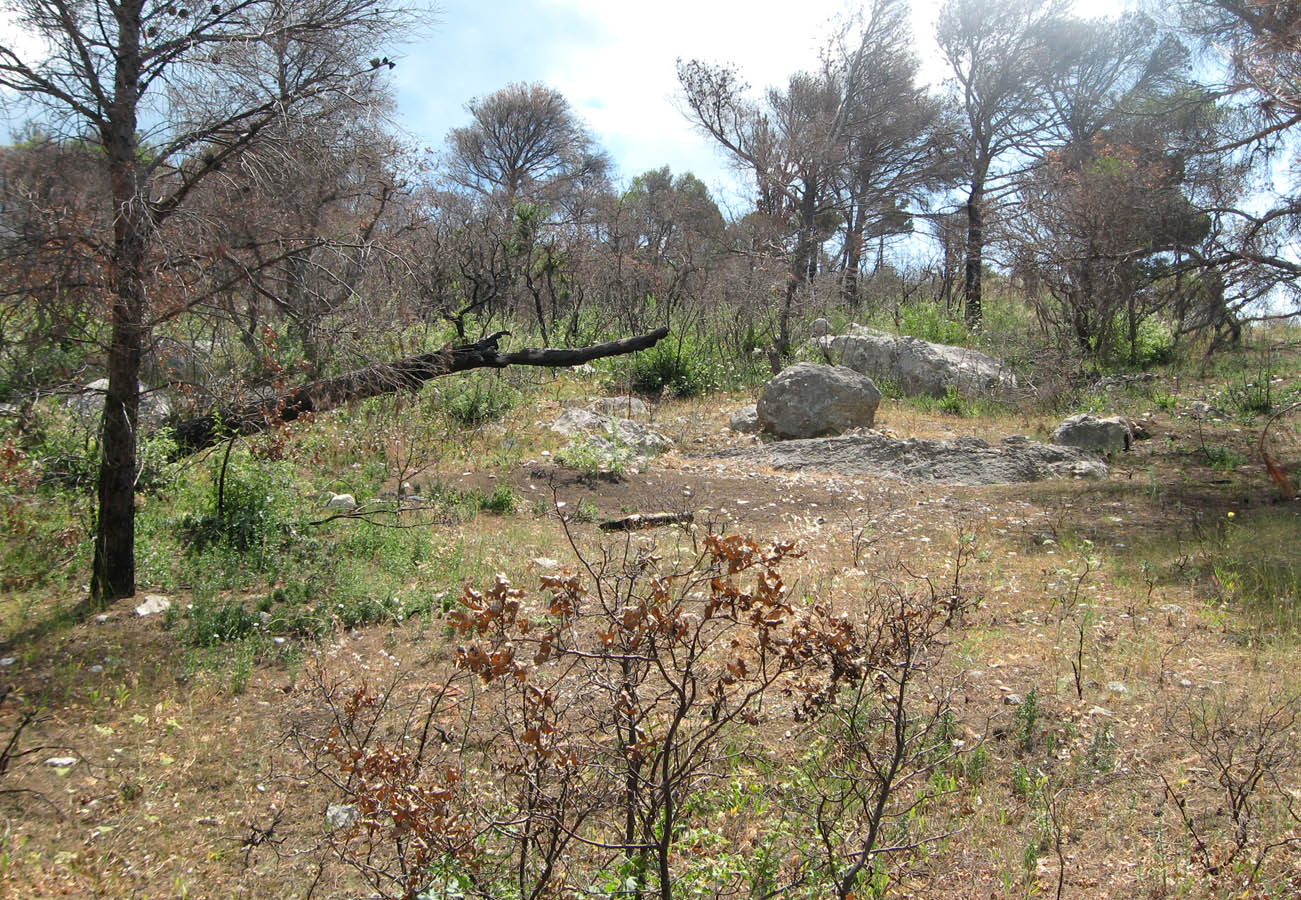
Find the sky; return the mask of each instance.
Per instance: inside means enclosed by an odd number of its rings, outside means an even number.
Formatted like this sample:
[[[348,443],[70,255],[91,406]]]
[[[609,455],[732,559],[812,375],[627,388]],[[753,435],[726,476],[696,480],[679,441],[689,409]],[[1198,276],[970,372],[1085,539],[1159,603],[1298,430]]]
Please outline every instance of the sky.
[[[726,159],[683,115],[677,102],[676,60],[693,58],[735,65],[754,90],[784,84],[791,73],[813,67],[837,20],[858,9],[862,0],[659,0],[654,4],[612,0],[437,0],[436,21],[385,54],[399,61],[392,75],[398,103],[393,122],[413,145],[441,153],[448,130],[469,123],[466,103],[514,82],[539,82],[561,91],[615,163],[615,178],[624,183],[645,171],[667,165],[677,174],[690,171],[703,180],[727,213],[741,212],[750,199],[745,179],[730,169]],[[932,35],[941,0],[912,0],[912,24],[925,82],[938,84],[945,75]],[[1076,0],[1077,12],[1088,15],[1115,14],[1124,0]],[[10,44],[17,34],[0,13],[0,40]]]
[[[755,89],[783,83],[792,72],[813,67],[836,19],[859,6],[851,0],[747,0],[660,0],[655,5],[614,0],[442,0],[437,21],[427,33],[398,51],[399,64],[394,72],[398,101],[396,123],[416,144],[441,152],[447,132],[470,121],[464,105],[512,82],[540,82],[561,92],[616,164],[616,178],[623,181],[666,164],[676,173],[691,171],[705,182],[720,202],[736,204],[745,201],[744,186],[707,138],[694,130],[677,105],[677,58],[733,63]],[[937,5],[925,2],[914,8],[915,27],[930,34]]]
[[[625,181],[650,169],[668,165],[676,173],[690,171],[703,180],[726,209],[748,200],[744,184],[706,137],[694,130],[677,105],[677,58],[734,64],[755,90],[784,83],[792,72],[812,68],[837,19],[861,6],[853,0],[658,0],[656,4],[611,0],[441,0],[437,24],[396,53],[397,125],[419,146],[441,151],[448,130],[469,123],[464,104],[513,82],[540,82],[561,91],[616,164],[616,177]],[[940,0],[913,0],[912,24],[926,82],[938,84],[945,74],[932,38]],[[1080,14],[1110,14],[1120,10],[1121,0],[1080,0]]]

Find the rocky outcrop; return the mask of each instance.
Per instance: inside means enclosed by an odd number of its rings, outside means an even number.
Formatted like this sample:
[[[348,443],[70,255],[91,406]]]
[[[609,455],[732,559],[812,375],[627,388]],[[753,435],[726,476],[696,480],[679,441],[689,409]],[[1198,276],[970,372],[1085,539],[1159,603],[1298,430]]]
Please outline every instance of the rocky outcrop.
[[[832,361],[873,378],[890,381],[905,395],[944,396],[951,387],[967,396],[982,395],[1014,388],[1017,380],[1003,361],[972,349],[934,343],[907,336],[897,336],[861,326],[851,326],[850,332],[842,335],[823,337],[817,341],[829,354]]]
[[[1105,452],[1129,451],[1134,437],[1129,421],[1121,417],[1100,418],[1089,414],[1079,414],[1068,418],[1053,431],[1050,439],[1052,444],[1073,447],[1088,451]]]
[[[605,416],[621,416],[626,418],[647,416],[650,412],[647,405],[641,398],[630,396],[605,397],[594,400],[585,407],[589,411]]]
[[[781,439],[798,439],[840,434],[856,428],[872,427],[881,396],[871,379],[849,368],[808,363],[799,363],[782,371],[767,383],[757,404],[757,417],[761,429]]]
[[[1038,481],[1057,478],[1091,478],[1107,476],[1109,467],[1095,456],[1075,448],[1033,442],[1022,436],[1009,437],[995,447],[976,437],[964,437],[949,441],[913,438],[899,439],[874,431],[863,431],[837,437],[776,442],[772,444],[722,452],[720,458],[782,470],[809,470],[856,476],[872,475],[902,478],[910,482],[979,485]]]
[[[570,436],[597,437],[641,456],[663,453],[672,446],[672,442],[657,431],[628,419],[599,414],[585,409],[568,409],[550,426],[553,431]]]

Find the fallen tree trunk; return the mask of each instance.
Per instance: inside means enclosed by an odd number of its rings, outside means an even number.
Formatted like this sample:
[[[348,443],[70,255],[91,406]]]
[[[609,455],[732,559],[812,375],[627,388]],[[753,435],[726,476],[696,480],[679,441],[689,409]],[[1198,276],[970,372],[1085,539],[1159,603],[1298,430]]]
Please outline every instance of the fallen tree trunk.
[[[528,348],[506,353],[498,350],[498,341],[510,332],[501,331],[474,343],[367,367],[306,384],[272,398],[227,406],[213,412],[175,424],[171,431],[180,455],[196,452],[232,436],[254,434],[312,413],[327,411],[352,402],[405,389],[415,390],[430,379],[478,368],[503,368],[514,364],[555,368],[582,364],[597,359],[648,349],[669,333],[665,327],[646,334],[575,349]]]
[[[675,513],[635,514],[621,518],[600,523],[598,527],[602,531],[610,532],[617,531],[635,531],[674,525],[685,525],[692,524],[694,520],[694,512]]]

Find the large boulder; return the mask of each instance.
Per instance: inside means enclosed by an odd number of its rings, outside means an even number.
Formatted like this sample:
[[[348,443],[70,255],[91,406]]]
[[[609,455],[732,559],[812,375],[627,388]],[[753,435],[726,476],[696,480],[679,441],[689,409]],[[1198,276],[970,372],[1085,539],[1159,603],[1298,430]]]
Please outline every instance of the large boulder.
[[[80,393],[71,395],[68,400],[68,406],[74,417],[86,426],[95,426],[103,412],[109,382],[107,378],[100,378],[86,385]],[[152,390],[141,382],[138,387],[140,394],[138,413],[141,424],[151,427],[157,427],[166,422],[172,411],[170,403],[160,391]]]
[[[1089,414],[1080,414],[1068,418],[1054,430],[1050,439],[1053,444],[1100,452],[1117,452],[1130,450],[1133,437],[1131,426],[1127,419],[1120,417],[1099,418]]]
[[[652,455],[664,452],[671,447],[672,442],[657,431],[628,419],[599,414],[586,409],[572,408],[567,410],[550,426],[552,431],[571,436],[595,437],[610,441],[613,445],[622,447],[640,456]]]
[[[831,360],[873,378],[892,381],[904,395],[927,395],[942,397],[952,388],[967,396],[980,395],[1016,387],[1016,378],[1001,360],[972,349],[934,343],[908,336],[895,336],[873,329],[853,325],[847,334],[820,338],[819,344],[829,352]]]
[[[757,404],[758,421],[762,430],[784,439],[809,438],[840,434],[856,428],[871,428],[881,396],[871,379],[849,368],[808,363],[799,363],[782,371],[767,383]]]

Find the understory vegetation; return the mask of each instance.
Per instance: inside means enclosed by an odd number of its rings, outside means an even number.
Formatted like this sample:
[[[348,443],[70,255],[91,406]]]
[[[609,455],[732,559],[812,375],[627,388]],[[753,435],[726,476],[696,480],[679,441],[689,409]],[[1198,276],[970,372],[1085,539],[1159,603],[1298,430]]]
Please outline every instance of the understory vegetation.
[[[676,107],[734,176],[728,210],[700,176],[663,167],[625,176],[558,89],[521,81],[469,100],[439,149],[416,149],[389,76],[433,14],[384,0],[243,1],[233,4],[21,0],[3,5],[0,92],[20,129],[0,151],[0,900],[66,896],[438,900],[871,900],[938,897],[1292,900],[1301,895],[1301,261],[1299,4],[1178,0],[1161,12],[1085,18],[1050,0],[945,0],[932,36],[946,80],[928,85],[904,0],[870,0],[829,26],[806,68],[763,86],[731,64],[677,59]],[[828,441],[775,444],[752,403],[790,365],[852,363],[845,346],[894,338],[894,365],[859,362],[857,428]],[[918,386],[898,347],[995,371]],[[1106,447],[1073,448],[1057,429],[1083,413],[1105,419]],[[813,444],[832,448],[814,464],[780,456]],[[872,443],[891,459],[846,458]]]
[[[1107,480],[950,491],[919,504],[871,479],[850,480],[843,495],[811,483],[699,470],[691,455],[749,440],[718,431],[759,378],[694,393],[655,389],[650,422],[680,446],[641,472],[584,458],[546,423],[565,407],[635,388],[638,369],[619,359],[560,374],[486,373],[356,405],[182,458],[160,443],[139,489],[141,596],[84,622],[71,617],[85,591],[91,486],[75,474],[96,450],[60,399],[42,401],[5,426],[4,513],[5,764],[0,771],[6,814],[0,884],[26,897],[72,888],[114,895],[164,879],[171,891],[209,897],[276,883],[282,895],[373,893],[395,897],[539,897],[572,891],[603,896],[901,896],[976,889],[999,896],[1086,891],[1096,883],[1141,896],[1289,896],[1299,848],[1296,664],[1300,578],[1294,547],[1298,514],[1259,462],[1260,432],[1298,393],[1295,334],[1277,328],[1247,333],[1244,348],[1209,358],[1187,345],[1151,378],[1109,383],[1021,373],[1054,389],[999,398],[885,396],[879,427],[913,435],[1045,433],[1066,414],[1084,410],[1140,416],[1154,432]],[[594,524],[611,517],[686,508],[697,512],[687,528],[601,537]],[[1297,420],[1273,422],[1266,444],[1296,478]],[[159,853],[163,868],[145,874],[109,861],[133,853]],[[202,783],[222,786],[170,813],[159,804]],[[200,858],[167,838],[211,829]],[[131,608],[150,594],[169,598],[166,611],[142,618]],[[72,815],[97,833],[90,847],[61,823]],[[985,329],[980,346],[1010,348],[1019,337]],[[683,340],[676,372],[707,362]],[[1199,400],[1224,418],[1190,418]],[[1269,410],[1256,403],[1268,378]]]

